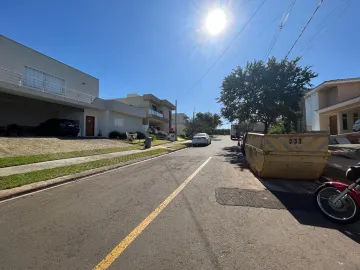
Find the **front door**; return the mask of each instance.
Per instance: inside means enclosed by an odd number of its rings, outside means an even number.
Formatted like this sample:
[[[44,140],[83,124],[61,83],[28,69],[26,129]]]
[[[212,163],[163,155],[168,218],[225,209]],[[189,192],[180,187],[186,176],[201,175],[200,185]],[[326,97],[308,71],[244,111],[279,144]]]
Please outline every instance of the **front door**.
[[[86,136],[94,136],[95,122],[95,117],[91,116],[86,116]]]
[[[337,135],[337,117],[335,114],[334,116],[330,116],[329,118],[330,128],[330,134],[333,135]]]

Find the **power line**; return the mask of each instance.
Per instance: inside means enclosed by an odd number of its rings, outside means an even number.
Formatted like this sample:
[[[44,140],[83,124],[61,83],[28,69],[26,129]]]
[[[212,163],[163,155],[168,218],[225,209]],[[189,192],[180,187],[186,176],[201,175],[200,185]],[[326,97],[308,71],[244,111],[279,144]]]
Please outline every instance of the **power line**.
[[[225,49],[214,62],[206,71],[200,78],[183,96],[187,95],[190,91],[194,89],[206,76],[210,71],[218,62],[225,54],[229,49],[235,41],[245,29],[249,24],[267,0],[263,0],[262,2],[257,9],[252,15],[249,19],[241,29],[236,35],[230,43]]]
[[[264,57],[264,61],[266,61],[266,60],[270,54],[273,48],[276,43],[279,36],[291,12],[291,11],[297,0],[293,0],[292,2],[284,13],[280,24],[279,27],[278,31],[276,32],[274,37],[270,44],[270,45]]]
[[[283,12],[279,13],[267,26],[267,27],[264,28],[263,31],[259,32],[257,36],[260,36],[272,26],[272,24],[273,24],[285,13]],[[234,58],[238,57],[242,52],[243,51],[238,51],[240,52],[236,54]]]
[[[319,26],[317,31],[305,44],[300,50],[298,54],[299,55],[301,55],[304,50],[306,52],[310,50],[313,44],[315,39],[322,34],[327,30],[326,23],[329,18],[333,19],[335,14],[334,14],[336,10],[343,6],[343,3],[341,3],[341,4],[335,7],[328,15]],[[345,12],[351,4],[352,0],[346,0],[343,9],[337,14],[337,18],[335,20],[340,18]]]
[[[317,12],[323,2],[323,0],[320,0],[319,4],[318,5],[309,19],[300,33],[298,37],[295,41],[290,49],[286,55],[285,58],[289,57],[288,56],[291,52],[299,40],[306,29]]]

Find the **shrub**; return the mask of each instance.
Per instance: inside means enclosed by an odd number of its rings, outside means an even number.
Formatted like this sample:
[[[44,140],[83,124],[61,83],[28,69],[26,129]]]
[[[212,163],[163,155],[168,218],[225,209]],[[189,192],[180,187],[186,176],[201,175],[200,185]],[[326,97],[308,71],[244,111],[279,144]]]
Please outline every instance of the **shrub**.
[[[145,139],[146,137],[144,133],[139,131],[135,132],[137,133],[137,139]]]
[[[182,134],[178,136],[182,138],[184,139],[187,137],[183,134]]]
[[[120,139],[122,140],[127,138],[125,133],[122,133],[117,131],[113,131],[109,133],[109,138],[114,139]]]
[[[154,134],[149,135],[152,137],[152,141],[156,141],[157,139],[156,135]]]

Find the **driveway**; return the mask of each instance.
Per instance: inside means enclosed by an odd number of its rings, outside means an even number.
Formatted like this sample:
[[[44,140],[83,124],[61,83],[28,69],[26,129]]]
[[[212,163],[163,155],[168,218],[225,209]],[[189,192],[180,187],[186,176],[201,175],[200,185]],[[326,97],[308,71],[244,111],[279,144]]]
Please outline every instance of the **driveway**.
[[[98,269],[337,269],[360,269],[360,224],[343,227],[337,226],[324,219],[312,205],[310,192],[314,184],[282,181],[260,181],[252,175],[233,141],[226,137],[217,137],[209,147],[190,148],[132,166],[119,169],[19,198],[0,203],[0,269],[93,269],[98,265]]]

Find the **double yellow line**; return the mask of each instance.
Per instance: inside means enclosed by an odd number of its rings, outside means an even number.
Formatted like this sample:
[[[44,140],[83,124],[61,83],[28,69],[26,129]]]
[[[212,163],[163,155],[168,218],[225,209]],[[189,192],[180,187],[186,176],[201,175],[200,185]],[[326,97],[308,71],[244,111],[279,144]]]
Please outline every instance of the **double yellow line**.
[[[209,157],[206,161],[185,180],[182,184],[165,199],[162,203],[141,222],[133,231],[129,234],[109,253],[93,270],[104,270],[108,268],[122,253],[126,249],[142,232],[166,207],[186,186],[201,170],[210,160],[213,157]]]

